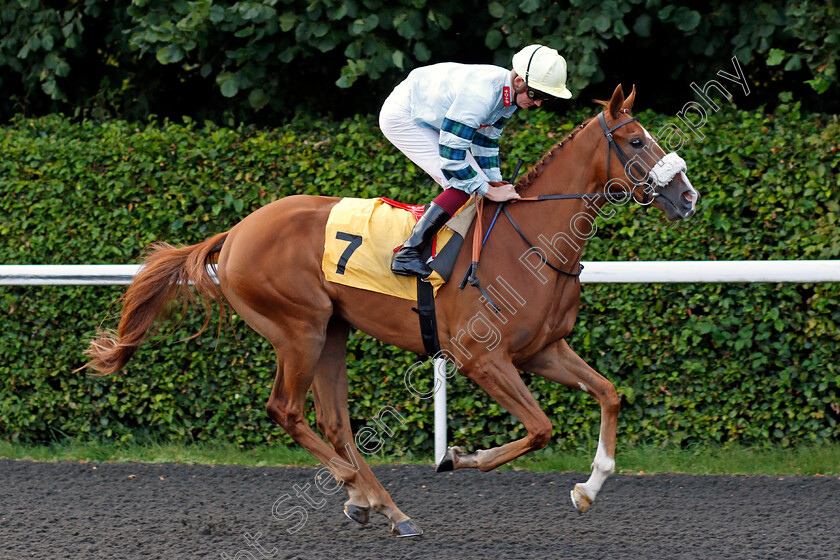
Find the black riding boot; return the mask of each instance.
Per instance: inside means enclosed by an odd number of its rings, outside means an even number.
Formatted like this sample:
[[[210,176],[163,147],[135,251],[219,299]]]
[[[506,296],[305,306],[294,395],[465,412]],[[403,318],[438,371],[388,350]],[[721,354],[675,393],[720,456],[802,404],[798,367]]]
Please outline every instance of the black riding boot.
[[[424,261],[421,254],[428,243],[433,239],[435,235],[451,217],[448,213],[435,203],[431,203],[426,211],[417,222],[413,229],[411,234],[398,251],[394,254],[391,266],[392,272],[399,275],[425,278],[431,274],[432,270]]]

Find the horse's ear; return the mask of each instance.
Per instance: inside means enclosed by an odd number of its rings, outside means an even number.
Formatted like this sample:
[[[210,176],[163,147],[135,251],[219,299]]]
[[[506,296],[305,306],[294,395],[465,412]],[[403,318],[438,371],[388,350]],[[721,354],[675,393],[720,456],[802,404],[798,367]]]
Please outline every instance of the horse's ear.
[[[622,106],[622,110],[628,113],[632,110],[635,99],[636,92],[635,85],[633,85],[632,90],[629,96],[625,100]]]
[[[611,98],[608,108],[609,112],[613,119],[618,118],[619,113],[622,108],[625,99],[622,87],[620,83],[616,88]]]

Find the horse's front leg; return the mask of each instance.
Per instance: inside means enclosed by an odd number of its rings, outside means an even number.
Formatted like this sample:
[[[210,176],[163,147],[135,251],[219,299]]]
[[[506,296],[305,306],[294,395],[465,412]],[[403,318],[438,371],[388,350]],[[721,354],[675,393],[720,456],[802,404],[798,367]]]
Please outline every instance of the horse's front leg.
[[[457,447],[450,447],[438,467],[438,472],[464,468],[476,468],[482,471],[489,471],[527,452],[545,447],[550,438],[552,427],[551,422],[536,402],[527,386],[523,382],[514,364],[499,356],[483,359],[478,363],[462,369],[462,373],[483,388],[487,393],[525,426],[527,433],[525,437],[501,446],[487,450],[480,450],[473,454],[465,454]]]
[[[567,386],[579,389],[593,396],[601,406],[601,419],[598,446],[589,479],[584,484],[576,484],[571,493],[573,503],[580,513],[588,511],[607,478],[614,472],[617,422],[620,402],[613,384],[583,361],[568,345],[564,339],[547,348],[521,365],[522,369]]]

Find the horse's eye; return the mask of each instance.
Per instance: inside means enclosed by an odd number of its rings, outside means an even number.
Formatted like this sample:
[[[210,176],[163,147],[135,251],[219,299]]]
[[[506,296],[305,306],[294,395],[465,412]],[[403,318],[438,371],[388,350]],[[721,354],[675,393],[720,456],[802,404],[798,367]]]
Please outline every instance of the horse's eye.
[[[635,138],[630,141],[630,144],[633,148],[638,149],[642,148],[644,144],[642,140],[639,138]]]

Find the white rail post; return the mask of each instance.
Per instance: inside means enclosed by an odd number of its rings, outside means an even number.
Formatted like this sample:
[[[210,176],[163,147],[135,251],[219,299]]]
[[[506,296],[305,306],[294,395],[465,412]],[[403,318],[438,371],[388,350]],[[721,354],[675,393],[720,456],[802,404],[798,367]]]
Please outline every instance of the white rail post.
[[[446,383],[446,359],[438,357],[434,361],[434,445],[435,453],[434,460],[436,465],[440,463],[446,452],[447,448],[447,406]]]

